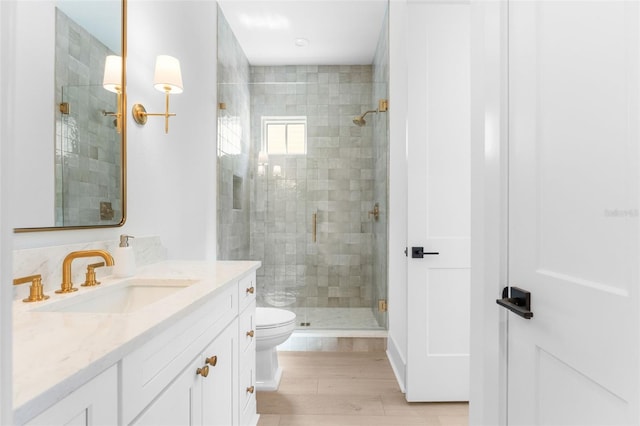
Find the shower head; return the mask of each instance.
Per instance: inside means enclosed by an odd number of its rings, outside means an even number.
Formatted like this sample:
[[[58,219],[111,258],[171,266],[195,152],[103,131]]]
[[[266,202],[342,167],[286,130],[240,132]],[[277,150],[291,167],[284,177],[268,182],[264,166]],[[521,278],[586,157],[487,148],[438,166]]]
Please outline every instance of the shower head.
[[[379,111],[375,110],[366,111],[366,112],[360,116],[355,117],[353,120],[352,120],[354,124],[360,127],[363,127],[366,123],[365,119],[363,118],[369,113],[376,113]]]

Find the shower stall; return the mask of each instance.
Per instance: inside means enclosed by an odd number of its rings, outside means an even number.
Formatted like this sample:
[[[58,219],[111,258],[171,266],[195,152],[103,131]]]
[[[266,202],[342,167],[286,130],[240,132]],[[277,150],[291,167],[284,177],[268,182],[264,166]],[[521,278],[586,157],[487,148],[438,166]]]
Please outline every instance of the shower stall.
[[[387,326],[386,311],[387,280],[388,150],[389,146],[387,108],[388,57],[386,25],[381,33],[376,56],[371,65],[252,66],[248,62],[223,16],[219,11],[218,34],[218,257],[222,260],[252,259],[261,261],[263,266],[258,271],[258,306],[280,307],[296,312],[298,329],[349,330],[385,330]]]

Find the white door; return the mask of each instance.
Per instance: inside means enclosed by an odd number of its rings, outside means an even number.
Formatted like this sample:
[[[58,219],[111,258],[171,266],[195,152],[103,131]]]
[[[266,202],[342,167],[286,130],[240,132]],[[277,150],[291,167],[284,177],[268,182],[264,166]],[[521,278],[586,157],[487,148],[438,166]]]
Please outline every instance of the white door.
[[[509,3],[509,285],[530,291],[532,319],[524,319],[510,312],[508,323],[508,425],[640,425],[638,412],[639,354],[638,277],[640,261],[638,215],[639,176],[638,169],[640,111],[638,107],[640,71],[638,65],[640,43],[639,8],[638,1],[514,1]]]
[[[408,207],[408,340],[406,386],[407,401],[468,401],[469,381],[469,335],[470,307],[469,303],[470,231],[470,151],[469,110],[470,106],[469,41],[469,5],[461,2],[409,2],[408,7],[408,53],[408,181],[409,198]],[[416,258],[412,256],[412,247],[422,247],[424,252],[438,253]]]

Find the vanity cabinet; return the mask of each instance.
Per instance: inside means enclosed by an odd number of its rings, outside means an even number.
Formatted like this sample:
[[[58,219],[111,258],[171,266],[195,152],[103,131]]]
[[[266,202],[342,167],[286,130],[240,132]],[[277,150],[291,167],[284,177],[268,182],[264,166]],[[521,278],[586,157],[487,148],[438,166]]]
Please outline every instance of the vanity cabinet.
[[[79,388],[25,424],[30,426],[71,425],[75,426],[90,425],[117,425],[118,413],[118,381],[117,366],[113,366]]]
[[[122,364],[123,397],[122,401],[123,424],[150,425],[255,425],[257,421],[254,387],[255,381],[255,291],[247,292],[247,288],[255,287],[255,271],[237,280],[234,286],[230,286],[211,302],[204,305],[186,318],[123,359]]]
[[[236,349],[237,320],[235,320],[206,347],[161,393],[131,424],[152,426],[163,425],[211,425],[228,426],[238,423],[234,420],[237,412],[234,408],[233,396],[234,392],[234,356]]]
[[[190,300],[188,308],[177,311],[163,321],[151,322],[145,333],[109,350],[119,354],[104,365],[112,365],[35,417],[28,414],[38,408],[34,402],[18,414],[16,424],[39,425],[67,424],[72,425],[206,425],[221,426],[256,425],[258,420],[255,395],[255,287],[256,279],[255,266],[245,268],[234,263],[222,264],[229,269],[223,269],[217,279],[224,281],[214,290],[216,294]],[[120,323],[123,332],[147,318],[131,315]],[[62,385],[46,396],[50,398],[65,390]],[[23,418],[31,419],[24,423]]]
[[[257,423],[255,386],[256,380],[256,374],[255,370],[256,362],[256,343],[255,339],[256,327],[255,319],[256,305],[255,295],[256,285],[256,273],[248,275],[240,280],[238,288],[240,301],[239,330],[238,339],[239,345],[239,366],[240,364],[238,397],[240,414],[239,422],[240,426],[253,425]]]

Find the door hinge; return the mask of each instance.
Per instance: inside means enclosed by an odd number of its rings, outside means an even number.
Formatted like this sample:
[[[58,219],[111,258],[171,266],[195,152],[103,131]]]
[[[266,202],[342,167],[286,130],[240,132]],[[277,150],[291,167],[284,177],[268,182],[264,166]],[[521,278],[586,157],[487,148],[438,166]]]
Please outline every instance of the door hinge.
[[[379,299],[378,302],[378,311],[381,312],[387,312],[388,307],[387,304],[387,300],[385,299]]]
[[[408,256],[408,247],[405,247],[404,253],[407,258]]]

